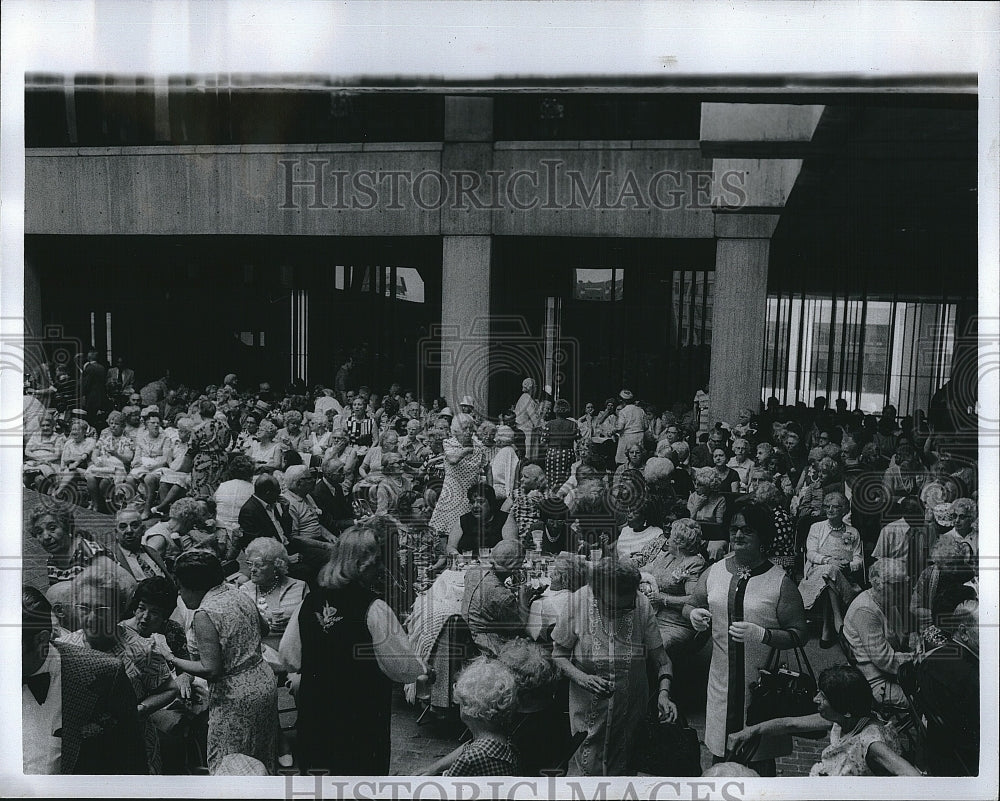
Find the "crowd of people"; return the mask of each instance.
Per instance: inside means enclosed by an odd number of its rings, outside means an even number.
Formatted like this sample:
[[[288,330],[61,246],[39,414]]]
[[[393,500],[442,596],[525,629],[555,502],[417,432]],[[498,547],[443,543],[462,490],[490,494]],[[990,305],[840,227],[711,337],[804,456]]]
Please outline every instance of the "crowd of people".
[[[974,445],[887,405],[879,416],[847,411],[846,404],[743,409],[735,421],[709,422],[696,406],[662,411],[625,389],[601,405],[549,398],[529,377],[507,410],[479,410],[473,397],[422,399],[394,384],[384,396],[338,378],[336,387],[242,388],[236,374],[200,391],[159,378],[136,390],[135,372],[121,364],[105,372],[92,353],[82,371],[85,392],[35,386],[25,396],[24,486],[40,494],[25,527],[46,553],[47,587],[25,587],[22,643],[26,773],[155,773],[189,771],[192,742],[210,773],[294,771],[381,775],[389,773],[393,685],[439,681],[406,623],[416,596],[470,552],[485,555],[465,576],[461,613],[477,652],[454,682],[454,703],[473,738],[425,771],[450,775],[523,775],[562,766],[572,775],[641,774],[649,737],[684,720],[673,691],[675,667],[709,644],[704,743],[718,764],[740,759],[759,776],[775,775],[775,759],[793,753],[795,734],[830,731],[830,743],[812,775],[976,775],[979,755],[977,478]],[[748,722],[755,682],[770,653],[802,647],[816,632],[823,648],[841,647],[847,663],[821,673],[813,715]],[[293,743],[278,724],[278,685],[291,689],[298,709]],[[103,539],[77,524],[80,508],[113,516],[114,537]],[[554,558],[547,589],[526,580],[526,557]],[[97,694],[83,710],[74,699],[93,676]]]

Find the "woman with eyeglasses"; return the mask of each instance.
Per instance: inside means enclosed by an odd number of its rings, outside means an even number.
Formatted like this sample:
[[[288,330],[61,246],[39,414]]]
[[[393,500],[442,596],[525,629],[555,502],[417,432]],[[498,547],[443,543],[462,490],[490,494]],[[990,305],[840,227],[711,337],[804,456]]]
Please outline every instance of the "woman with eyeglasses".
[[[141,636],[124,624],[128,602],[136,584],[130,577],[117,570],[108,571],[93,565],[80,573],[73,581],[76,612],[82,628],[63,638],[64,643],[104,652],[119,658],[122,662],[138,703],[137,714],[142,725],[149,773],[156,774],[163,772],[157,730],[149,718],[152,713],[166,707],[180,695],[164,656],[154,646],[152,640]]]
[[[640,581],[639,568],[631,561],[605,557],[593,567],[589,583],[570,596],[566,613],[560,616],[552,632],[553,648],[552,657],[569,681],[569,714],[572,734],[586,732],[586,737],[569,762],[568,775],[623,775],[629,770],[629,760],[650,700],[646,659],[656,665],[658,684],[656,705],[660,722],[674,722],[677,718],[677,709],[670,696],[672,668],[662,642],[654,613],[647,598],[638,592]]]
[[[802,600],[797,588],[782,569],[768,561],[767,552],[775,537],[773,517],[769,508],[752,501],[734,505],[727,524],[731,554],[703,573],[684,612],[695,630],[712,630],[712,653],[707,692],[705,743],[718,763],[724,760],[728,735],[745,728],[750,683],[757,679],[759,670],[766,662],[771,648],[787,649],[807,642],[808,634]],[[750,767],[763,776],[775,776],[775,757],[792,753],[791,736],[763,737]]]

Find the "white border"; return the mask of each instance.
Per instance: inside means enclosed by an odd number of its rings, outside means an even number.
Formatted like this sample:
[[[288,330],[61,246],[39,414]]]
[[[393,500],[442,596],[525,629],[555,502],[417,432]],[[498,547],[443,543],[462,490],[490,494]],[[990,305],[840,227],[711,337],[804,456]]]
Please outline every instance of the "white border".
[[[479,79],[524,76],[730,76],[751,75],[907,77],[962,73],[979,75],[980,123],[979,236],[980,314],[1000,336],[998,297],[1000,175],[998,171],[1000,8],[997,3],[834,2],[523,3],[403,2],[183,2],[54,2],[7,0],[2,5],[0,216],[0,335],[21,334],[23,263],[23,76],[25,72],[205,73],[228,72]],[[2,667],[0,671],[0,718],[6,726],[0,741],[0,784],[4,795],[285,796],[284,780],[184,778],[10,778],[9,770],[19,771],[21,752],[16,701],[18,583],[7,570],[0,572]],[[841,780],[793,779],[746,781],[745,798],[996,798],[997,790],[997,692],[997,573],[982,581],[983,725],[984,774],[977,780]],[[0,568],[13,567],[20,552],[20,452],[0,447]],[[997,422],[993,422],[989,447],[980,451],[982,553],[1000,554],[997,535],[998,507]],[[999,360],[996,341],[981,350],[981,418],[997,421]],[[20,375],[0,369],[1,420],[20,413]],[[535,798],[523,783],[514,798]],[[706,797],[688,786],[680,798]],[[619,796],[624,782],[615,782],[607,797]],[[312,782],[304,779],[295,789],[311,793]],[[637,791],[656,782],[633,780]],[[660,798],[679,797],[661,788]]]

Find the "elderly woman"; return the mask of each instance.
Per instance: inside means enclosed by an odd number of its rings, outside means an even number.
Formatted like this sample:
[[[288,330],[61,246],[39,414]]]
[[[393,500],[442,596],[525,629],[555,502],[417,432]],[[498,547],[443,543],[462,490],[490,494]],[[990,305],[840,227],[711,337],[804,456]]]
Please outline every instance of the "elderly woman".
[[[561,397],[554,405],[554,418],[543,425],[541,435],[545,450],[545,469],[551,485],[559,488],[568,479],[574,458],[574,442],[580,435],[577,423],[570,418],[570,403]]]
[[[776,736],[803,735],[825,730],[831,722],[830,743],[823,751],[819,761],[812,766],[809,776],[920,776],[921,772],[900,756],[900,743],[893,729],[876,716],[871,688],[861,672],[854,666],[839,665],[826,668],[817,679],[819,687],[815,700],[819,710],[816,714],[797,717],[771,719],[745,728],[728,736],[729,749],[737,749],[757,738],[771,738]]]
[[[635,558],[639,553],[644,551],[651,543],[663,537],[662,520],[662,509],[660,504],[656,499],[647,498],[629,509],[626,523],[623,527],[615,543],[615,550],[619,558]]]
[[[373,444],[377,431],[377,424],[373,417],[367,412],[365,397],[359,396],[352,399],[350,413],[340,418],[340,422],[351,443],[359,448],[368,448]]]
[[[844,494],[833,492],[824,497],[824,510],[827,519],[813,524],[809,530],[806,542],[804,579],[798,585],[805,609],[811,609],[819,602],[823,606],[823,634],[820,643],[821,647],[831,647],[843,625],[843,614],[860,590],[845,574],[860,570],[863,565],[862,543],[858,530],[844,522],[844,517],[850,509]]]
[[[543,422],[538,401],[536,400],[537,392],[535,381],[530,378],[525,378],[522,382],[522,392],[514,407],[516,425],[525,434],[525,458],[530,459],[538,458],[539,452],[539,439],[537,430]]]
[[[375,505],[375,513],[379,515],[395,515],[397,511],[397,504],[400,497],[406,490],[406,483],[403,470],[403,457],[397,453],[392,452],[383,454],[381,468],[381,477],[374,489]]]
[[[194,426],[194,421],[188,417],[179,417],[176,421],[176,436],[171,438],[167,447],[168,455],[168,462],[163,468],[149,473],[143,478],[147,488],[144,518],[148,518],[154,514],[161,515],[170,508],[171,504],[183,495],[190,487],[193,456],[189,454]],[[153,506],[156,499],[160,502]]]
[[[954,517],[954,527],[941,535],[960,540],[966,544],[971,552],[973,564],[977,561],[979,552],[978,531],[978,510],[976,502],[969,498],[960,498],[951,503],[951,512]]]
[[[677,716],[677,709],[670,697],[671,663],[663,647],[652,609],[646,597],[638,593],[640,578],[639,570],[632,561],[604,558],[594,566],[590,583],[576,592],[570,600],[567,614],[559,619],[553,632],[553,658],[570,681],[569,698],[570,724],[572,733],[586,732],[586,736],[569,765],[568,775],[624,775],[637,735],[648,708],[647,658],[656,665],[659,688],[657,706],[660,722],[673,722]]]
[[[53,585],[71,580],[92,563],[109,570],[115,564],[111,554],[84,531],[78,531],[75,526],[72,509],[69,505],[57,502],[47,502],[35,506],[29,514],[27,527],[29,533],[47,554],[46,566],[49,584]]]
[[[564,615],[571,595],[587,582],[587,565],[583,557],[565,551],[557,555],[549,569],[549,590],[540,598],[532,604],[525,630],[533,640],[550,643],[552,631],[560,616]]]
[[[379,444],[369,449],[365,455],[359,470],[362,477],[368,479],[372,485],[376,484],[381,477],[383,456],[390,453],[398,453],[399,434],[394,429],[389,429],[382,434],[379,439]]]
[[[750,683],[756,680],[758,669],[765,663],[771,648],[787,649],[807,642],[808,634],[802,600],[796,587],[783,570],[770,562],[765,554],[775,535],[773,516],[767,506],[745,501],[731,510],[728,525],[732,555],[714,564],[703,573],[684,612],[697,631],[711,629],[713,645],[707,692],[705,743],[717,762],[725,760],[727,735],[744,728]],[[775,776],[775,757],[792,753],[791,737],[763,738],[750,766],[763,776]]]
[[[513,776],[521,774],[519,754],[508,737],[518,705],[518,688],[516,676],[509,666],[497,659],[483,656],[471,662],[460,674],[454,688],[455,698],[460,707],[460,716],[472,735],[472,739],[423,771],[421,775],[471,776]]]
[[[229,428],[217,415],[216,405],[208,401],[202,401],[199,405],[199,419],[192,432],[189,451],[192,456],[192,464],[190,486],[191,495],[199,498],[211,496],[219,485],[226,466],[226,451],[230,438]]]
[[[89,426],[86,421],[77,419],[71,424],[70,435],[63,447],[60,462],[60,482],[52,494],[56,499],[70,500],[70,488],[74,481],[79,478],[86,479],[85,470],[89,463],[97,443],[92,437],[88,436]]]
[[[407,635],[387,603],[376,596],[370,588],[381,571],[380,547],[371,528],[355,526],[341,534],[331,559],[318,576],[319,589],[307,596],[289,623],[279,649],[285,663],[302,674],[297,693],[297,765],[302,772],[316,771],[336,775],[390,775],[392,682],[411,683],[427,673],[424,665],[412,650]]]
[[[182,552],[194,547],[201,538],[195,530],[203,523],[201,510],[194,498],[182,498],[174,503],[171,507],[168,520],[162,521],[147,529],[142,539],[142,544],[149,547],[166,559],[172,559]]]
[[[922,636],[930,626],[935,624],[941,612],[951,612],[956,604],[947,609],[941,609],[948,604],[942,602],[953,594],[956,589],[971,581],[976,576],[970,548],[963,540],[943,535],[933,546],[930,553],[931,564],[922,571],[915,583],[910,602],[910,613],[916,618],[917,630]],[[975,597],[975,592],[970,588],[971,597]]]
[[[284,449],[301,452],[310,450],[308,433],[303,428],[303,414],[297,410],[291,409],[284,414],[284,427],[279,430],[275,436],[276,441],[281,442]]]
[[[257,433],[249,448],[248,456],[254,464],[255,472],[273,472],[281,467],[282,457],[284,450],[282,443],[276,440],[277,428],[273,422],[265,419],[261,421],[257,429]]]
[[[751,468],[755,467],[755,463],[750,454],[750,444],[745,438],[737,438],[732,444],[733,455],[728,464],[728,466],[738,474],[740,482],[740,491],[744,491],[748,488]]]
[[[727,510],[726,498],[721,494],[722,478],[716,469],[709,466],[695,469],[693,477],[695,487],[688,499],[687,507],[692,519],[702,525],[702,530],[709,542],[708,549],[709,558],[713,561],[719,558],[725,553],[726,543],[726,535],[722,528]]]
[[[215,555],[205,551],[193,550],[179,556],[175,566],[175,575],[181,599],[188,610],[193,610],[190,626],[197,646],[198,660],[190,660],[168,655],[166,660],[178,669],[209,681],[208,768],[213,770],[223,758],[231,754],[244,754],[259,760],[272,773],[274,769],[278,737],[277,686],[274,672],[262,659],[261,638],[268,630],[254,601],[245,593],[225,583],[222,565]]]
[[[272,635],[284,631],[287,622],[308,593],[308,588],[305,582],[288,576],[289,557],[285,547],[276,539],[268,537],[258,537],[250,542],[246,549],[246,566],[250,579],[239,588],[254,600],[262,616],[269,625]]]
[[[439,531],[450,534],[456,522],[470,510],[467,493],[470,487],[479,481],[481,475],[485,474],[487,483],[492,484],[492,475],[486,458],[485,449],[473,441],[475,422],[471,416],[460,413],[453,418],[451,426],[452,437],[444,442],[444,452],[445,474],[442,489],[429,524]]]
[[[111,654],[122,661],[138,702],[137,714],[142,725],[149,773],[158,774],[162,771],[157,731],[148,716],[173,702],[180,695],[164,656],[155,649],[151,640],[141,637],[123,623],[130,595],[136,583],[119,571],[106,571],[92,564],[73,580],[74,595],[77,600],[76,609],[83,628],[63,638],[62,642]]]
[[[112,487],[125,479],[135,451],[135,445],[131,438],[124,433],[124,417],[119,411],[112,411],[107,418],[108,427],[102,432],[95,445],[90,462],[84,472],[88,489],[97,511],[108,512],[106,500]]]
[[[505,501],[516,485],[516,479],[520,462],[514,443],[515,436],[513,429],[505,425],[500,425],[496,431],[495,438],[496,452],[491,462],[491,470],[493,478],[493,487],[497,498],[501,503]]]
[[[683,613],[684,606],[692,602],[694,590],[707,565],[704,555],[700,526],[691,518],[682,518],[671,523],[669,537],[660,537],[645,549],[636,561],[656,582],[656,587],[648,590],[647,595],[656,614],[656,619],[663,645],[668,654],[694,638],[695,630]]]
[[[54,420],[49,415],[39,421],[39,430],[30,437],[25,447],[22,470],[25,486],[38,488],[41,480],[57,473],[66,437],[56,431]]]

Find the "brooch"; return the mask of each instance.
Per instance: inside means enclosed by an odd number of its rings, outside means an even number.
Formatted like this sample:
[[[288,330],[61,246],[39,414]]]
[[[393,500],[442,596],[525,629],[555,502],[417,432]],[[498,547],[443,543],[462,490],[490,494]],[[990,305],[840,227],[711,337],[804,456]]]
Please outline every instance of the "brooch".
[[[737,577],[741,580],[748,581],[751,576],[751,569],[747,567],[740,566],[737,571]]]
[[[343,620],[342,616],[337,615],[337,609],[328,603],[324,603],[323,611],[314,613],[318,621],[324,632],[328,633],[335,624]]]

